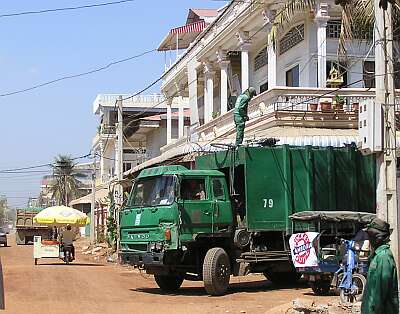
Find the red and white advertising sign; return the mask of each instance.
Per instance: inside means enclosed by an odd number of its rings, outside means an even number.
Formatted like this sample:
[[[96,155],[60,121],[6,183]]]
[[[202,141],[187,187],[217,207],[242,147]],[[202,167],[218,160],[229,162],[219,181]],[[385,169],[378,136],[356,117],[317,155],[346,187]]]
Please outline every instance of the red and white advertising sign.
[[[318,261],[317,254],[315,248],[316,243],[316,239],[320,234],[316,232],[306,232],[304,233],[300,233],[294,234],[290,237],[289,242],[291,253],[293,263],[296,268],[307,267],[311,267],[318,266]]]

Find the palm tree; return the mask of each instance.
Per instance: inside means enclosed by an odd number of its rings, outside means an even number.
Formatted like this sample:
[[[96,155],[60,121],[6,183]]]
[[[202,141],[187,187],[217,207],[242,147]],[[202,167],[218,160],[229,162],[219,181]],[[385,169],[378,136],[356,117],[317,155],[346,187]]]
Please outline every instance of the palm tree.
[[[59,155],[55,158],[55,162],[52,166],[53,169],[54,183],[51,188],[52,198],[56,201],[58,205],[64,204],[64,205],[68,206],[68,202],[80,196],[79,186],[82,184],[78,179],[79,177],[83,177],[83,175],[76,171],[75,167],[76,165],[70,155]]]

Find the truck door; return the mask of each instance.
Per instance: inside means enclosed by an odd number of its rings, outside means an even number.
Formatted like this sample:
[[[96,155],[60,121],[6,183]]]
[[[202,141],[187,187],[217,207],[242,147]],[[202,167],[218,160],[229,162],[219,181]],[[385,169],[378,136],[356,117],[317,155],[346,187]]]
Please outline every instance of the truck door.
[[[214,206],[215,205],[212,199],[212,193],[210,193],[209,182],[209,177],[184,177],[180,183],[180,198],[179,202],[181,219],[181,235],[184,239],[188,238],[187,240],[192,239],[197,233],[212,233],[213,231],[214,218],[213,214]]]
[[[230,224],[231,226],[233,219],[232,210],[228,190],[227,185],[224,177],[212,177],[211,180],[211,185],[213,194],[214,210],[213,209],[214,215],[214,230],[227,229]]]

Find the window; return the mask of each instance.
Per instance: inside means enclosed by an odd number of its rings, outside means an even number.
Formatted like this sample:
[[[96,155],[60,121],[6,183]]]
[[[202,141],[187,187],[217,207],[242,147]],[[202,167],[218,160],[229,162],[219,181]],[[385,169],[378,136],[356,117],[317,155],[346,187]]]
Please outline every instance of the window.
[[[364,61],[363,66],[363,75],[364,87],[369,88],[375,88],[375,62],[373,61]],[[400,89],[400,62],[394,62],[393,67],[394,65],[394,84],[396,89]]]
[[[205,179],[203,178],[194,178],[192,179],[183,179],[181,183],[181,198],[184,200],[206,200]]]
[[[154,177],[139,179],[135,184],[132,191],[131,196],[128,202],[128,206],[139,207],[151,207],[165,205],[170,205],[174,201],[175,195],[175,191],[176,181],[175,176],[157,176],[159,177]]]
[[[123,165],[123,172],[125,172],[131,169],[132,168],[132,164],[130,163],[128,163],[124,162]]]
[[[225,200],[224,181],[222,178],[213,178],[212,181],[213,194],[215,199],[220,200]]]
[[[265,83],[260,86],[260,93],[264,93],[263,92],[268,90],[268,82]]]
[[[364,61],[363,64],[363,75],[364,87],[367,88],[374,88],[375,86],[375,76],[374,78],[375,70],[375,62],[373,61]]]
[[[341,27],[341,21],[339,20],[331,20],[327,22],[326,33],[327,38],[337,39],[340,37]]]
[[[286,72],[286,86],[291,87],[299,87],[299,65],[296,65],[296,66],[287,71]]]
[[[267,51],[267,47],[263,49],[262,49],[255,58],[254,63],[254,70],[256,71],[263,67],[264,66],[268,64]]]
[[[304,40],[304,24],[299,25],[294,27],[284,35],[280,41],[279,48],[279,54],[282,54],[289,50]]]

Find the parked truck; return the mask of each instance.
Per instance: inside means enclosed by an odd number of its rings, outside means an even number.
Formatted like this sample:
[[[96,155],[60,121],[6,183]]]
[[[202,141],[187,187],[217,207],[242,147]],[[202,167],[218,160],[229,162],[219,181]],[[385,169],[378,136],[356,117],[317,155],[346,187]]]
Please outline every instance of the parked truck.
[[[243,147],[215,152],[196,158],[196,169],[190,170],[182,166],[162,166],[143,170],[135,180],[128,202],[120,214],[120,253],[123,261],[141,268],[153,275],[159,287],[166,291],[178,290],[184,280],[203,280],[206,291],[211,295],[221,295],[226,292],[231,275],[245,275],[249,273],[261,273],[274,282],[279,283],[295,281],[299,278],[291,263],[288,240],[293,231],[289,216],[294,213],[309,210],[347,210],[375,212],[375,159],[370,156],[363,156],[353,147],[340,148],[294,147],[284,145],[273,147]]]
[[[51,229],[49,226],[39,225],[33,222],[33,218],[36,214],[42,210],[42,208],[34,208],[30,207],[30,208],[21,209],[17,209],[16,214],[16,243],[19,245],[23,244],[27,244],[33,241],[34,236],[42,236],[42,238],[46,238],[50,236]]]

